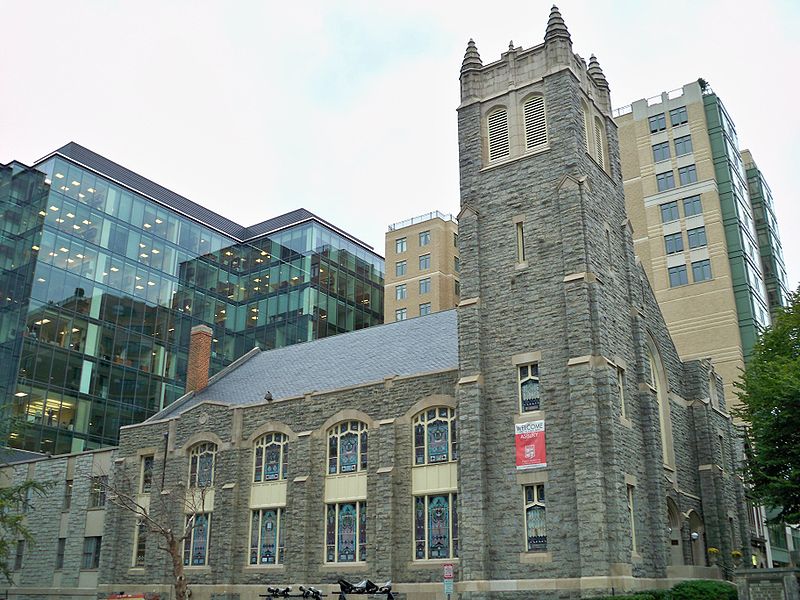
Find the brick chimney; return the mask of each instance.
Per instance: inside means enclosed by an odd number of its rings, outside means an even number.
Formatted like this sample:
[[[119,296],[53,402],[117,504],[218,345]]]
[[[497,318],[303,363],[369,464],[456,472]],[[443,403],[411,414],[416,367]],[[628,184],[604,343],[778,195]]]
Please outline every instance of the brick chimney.
[[[188,361],[188,366],[186,380],[186,392],[194,391],[197,392],[201,391],[208,386],[211,351],[212,335],[213,333],[211,328],[205,325],[196,325],[191,330]]]

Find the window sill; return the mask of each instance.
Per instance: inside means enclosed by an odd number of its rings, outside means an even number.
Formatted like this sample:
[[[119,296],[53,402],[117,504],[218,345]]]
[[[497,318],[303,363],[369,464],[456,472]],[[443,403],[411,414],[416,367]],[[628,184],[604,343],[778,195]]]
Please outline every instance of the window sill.
[[[359,562],[343,563],[336,562],[324,563],[320,568],[324,571],[360,571],[368,568],[368,562],[364,561]]]
[[[129,567],[128,569],[128,573],[131,574],[138,574],[147,572],[145,567]]]
[[[413,570],[418,569],[428,569],[439,568],[444,564],[458,564],[461,560],[458,558],[444,558],[442,559],[425,559],[413,560],[407,565],[409,569]]]
[[[208,572],[209,574],[212,570],[211,565],[184,565],[184,571],[191,571],[197,573]]]
[[[272,564],[252,565],[249,564],[242,568],[242,573],[253,572],[281,571],[285,571],[285,564],[282,563],[278,564]]]
[[[521,552],[519,556],[520,562],[522,564],[530,564],[551,563],[553,559],[551,553],[546,551],[540,552],[529,551],[527,552]]]

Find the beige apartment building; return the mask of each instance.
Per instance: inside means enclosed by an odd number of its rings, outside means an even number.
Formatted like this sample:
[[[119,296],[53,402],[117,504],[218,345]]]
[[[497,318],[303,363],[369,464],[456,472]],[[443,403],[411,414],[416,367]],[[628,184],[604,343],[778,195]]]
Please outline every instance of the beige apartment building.
[[[386,324],[452,308],[458,304],[460,291],[459,276],[458,225],[454,216],[436,211],[390,225],[385,240],[386,268],[384,302],[384,317]]]
[[[633,230],[635,250],[644,267],[682,360],[710,357],[718,374],[722,375],[729,404],[736,404],[735,384],[761,328],[769,324],[769,310],[753,208],[748,190],[748,178],[740,153],[735,127],[723,105],[704,80],[699,80],[674,91],[637,101],[614,112],[618,126],[626,208]]]

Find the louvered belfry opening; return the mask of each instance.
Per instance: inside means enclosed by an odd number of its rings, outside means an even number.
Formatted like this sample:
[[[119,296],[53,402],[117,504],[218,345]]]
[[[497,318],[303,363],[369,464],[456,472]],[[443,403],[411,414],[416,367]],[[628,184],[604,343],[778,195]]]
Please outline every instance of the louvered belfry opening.
[[[547,129],[545,111],[545,102],[543,96],[534,96],[526,101],[523,108],[525,129],[526,150],[535,150],[547,146],[548,141],[547,136]]]
[[[509,131],[508,124],[508,115],[506,109],[500,109],[489,115],[488,122],[489,161],[492,161],[501,158],[508,157],[510,153]]]

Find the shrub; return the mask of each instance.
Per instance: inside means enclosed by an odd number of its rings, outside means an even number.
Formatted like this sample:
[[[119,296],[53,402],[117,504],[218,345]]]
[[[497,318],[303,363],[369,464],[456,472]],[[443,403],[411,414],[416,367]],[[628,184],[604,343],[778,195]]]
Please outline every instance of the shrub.
[[[591,599],[594,600],[659,600],[650,592],[644,592],[640,593],[637,593],[626,595],[604,596]]]
[[[648,594],[652,596],[656,600],[671,600],[670,590],[664,589],[658,590],[647,590],[640,593],[644,594]]]
[[[737,600],[737,591],[735,586],[725,582],[708,580],[696,580],[692,581],[685,581],[673,587],[670,593],[670,600]]]

